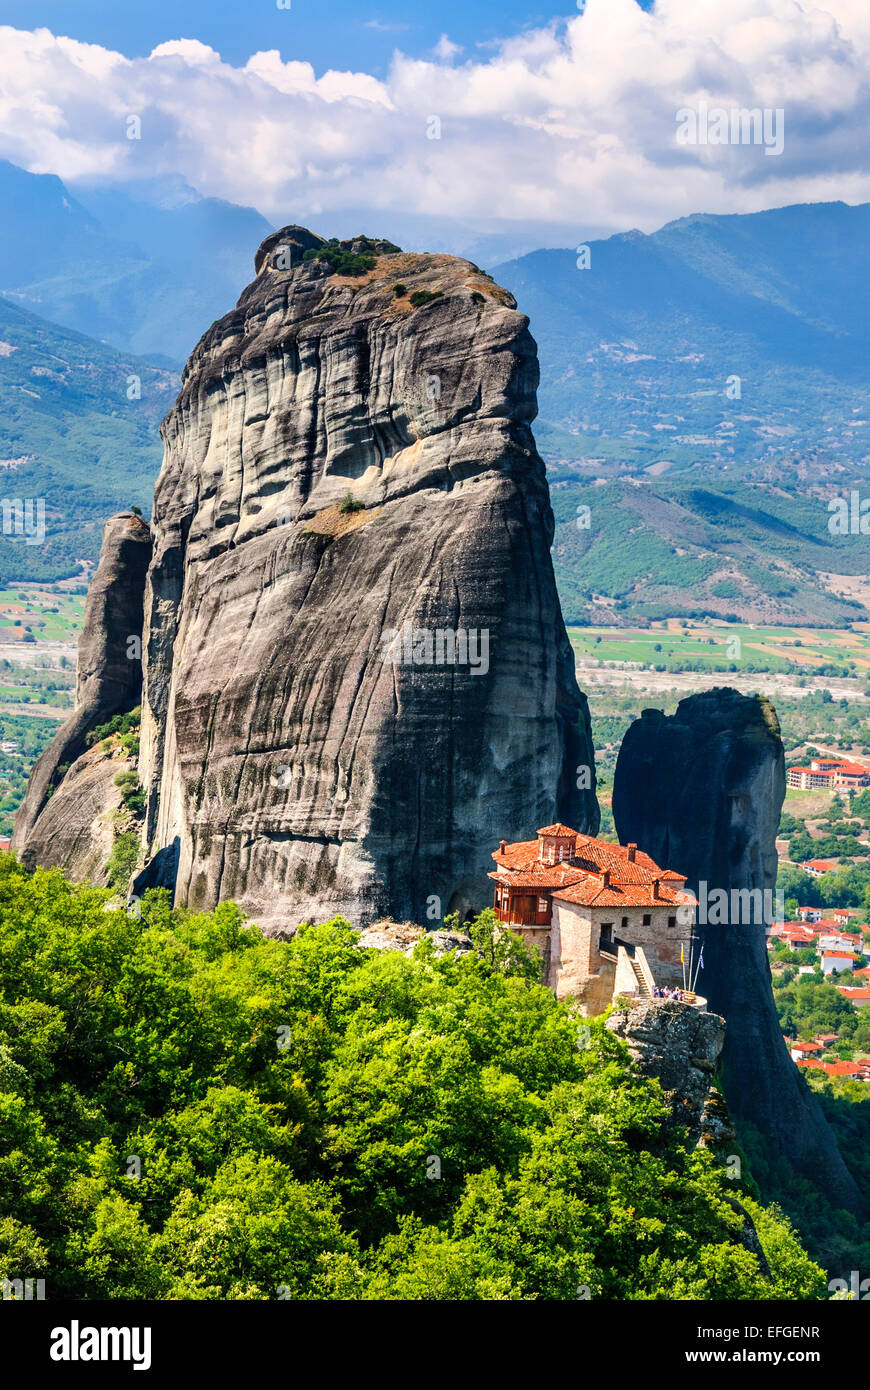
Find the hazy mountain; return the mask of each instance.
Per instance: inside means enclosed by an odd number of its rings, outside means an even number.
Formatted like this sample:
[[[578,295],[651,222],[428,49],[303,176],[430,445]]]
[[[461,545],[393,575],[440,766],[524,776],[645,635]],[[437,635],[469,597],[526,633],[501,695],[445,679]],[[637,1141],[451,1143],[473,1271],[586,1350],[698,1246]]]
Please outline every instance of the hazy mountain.
[[[201,196],[176,180],[102,189],[77,187],[74,195],[56,176],[31,174],[0,160],[0,202],[5,210],[0,263],[0,292],[23,307],[120,348],[172,364],[181,364],[207,327],[232,305],[251,274],[253,251],[272,227],[257,211]]]
[[[496,267],[493,275],[515,293],[539,344],[542,371],[536,436],[549,468],[557,526],[555,567],[569,619],[626,622],[668,612],[734,613],[754,621],[837,623],[862,615],[860,589],[835,577],[866,574],[866,536],[830,536],[826,500],[865,480],[870,469],[870,320],[869,205],[802,205],[749,215],[688,217],[647,236],[634,232],[589,243],[589,269],[579,269],[577,249],[537,251]],[[132,360],[131,352],[170,366],[183,360],[208,325],[232,306],[250,276],[253,251],[270,226],[256,211],[201,197],[177,178],[109,188],[77,187],[0,162],[0,191],[6,216],[0,246],[0,336],[16,350],[0,360],[0,453],[15,462],[14,496],[53,496],[57,531],[49,553],[14,542],[16,562],[31,574],[94,554],[93,535],[77,523],[137,499],[147,509],[160,458],[153,426],[172,400],[171,378]],[[137,370],[147,388],[140,403],[125,400],[126,377]],[[122,348],[120,353],[47,324],[46,317]],[[15,315],[8,299],[45,317]],[[590,507],[589,527],[578,526],[578,507]]]
[[[647,236],[636,231],[589,244],[590,267],[578,270],[576,251],[539,251],[493,268],[494,278],[510,288],[529,317],[540,351],[542,378],[539,399],[542,418],[581,436],[583,454],[613,457],[635,468],[657,463],[708,470],[710,466],[786,459],[804,449],[819,448],[839,460],[870,459],[870,388],[866,371],[870,344],[870,205],[833,204],[795,206],[749,215],[688,217]],[[612,441],[601,451],[596,441]]]
[[[538,251],[493,270],[529,315],[541,358],[539,444],[548,462],[557,516],[557,575],[571,617],[622,621],[669,612],[735,613],[754,621],[840,622],[864,614],[843,601],[838,591],[853,588],[825,575],[859,576],[867,570],[866,537],[830,535],[827,502],[870,473],[870,262],[867,257],[870,205],[801,205],[749,215],[688,217],[647,236],[634,232],[589,244],[589,268],[579,269],[577,251]],[[588,528],[576,508],[592,507]]]
[[[0,488],[3,500],[30,499],[29,528],[33,533],[42,498],[47,538],[45,545],[14,535],[14,514],[7,507],[0,539],[0,576],[4,579],[53,579],[76,573],[79,559],[93,560],[98,555],[103,521],[114,511],[134,503],[150,514],[153,485],[163,454],[156,427],[178,393],[178,375],[48,322],[0,298]]]

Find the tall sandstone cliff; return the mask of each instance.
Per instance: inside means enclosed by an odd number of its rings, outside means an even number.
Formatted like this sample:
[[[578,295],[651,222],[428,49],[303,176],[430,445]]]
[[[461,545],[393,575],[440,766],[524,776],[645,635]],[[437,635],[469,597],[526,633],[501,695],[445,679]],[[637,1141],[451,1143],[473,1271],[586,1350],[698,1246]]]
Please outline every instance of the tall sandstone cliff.
[[[166,454],[155,494],[152,559],[145,588],[140,779],[146,794],[142,883],[174,881],[179,900],[200,909],[234,897],[268,933],[340,911],[359,923],[387,914],[437,925],[438,916],[486,903],[492,846],[557,818],[591,832],[598,824],[587,706],[577,687],[550,560],[553,523],[544,468],[531,434],[539,372],[534,341],[511,296],[468,262],[443,255],[407,255],[386,243],[354,242],[331,248],[303,228],[289,227],[267,239],[256,256],[256,279],[197,345],[187,365],[178,401],[162,426]],[[39,860],[40,828],[27,813],[19,838]],[[436,633],[459,634],[456,660],[450,661],[449,639]]]
[[[613,814],[620,841],[635,842],[658,862],[678,867],[688,878],[687,888],[707,894],[709,923],[698,925],[704,968],[698,987],[727,1025],[722,1056],[723,1084],[730,1111],[738,1123],[748,1120],[764,1135],[772,1155],[817,1184],[823,1173],[826,1190],[834,1202],[860,1213],[863,1204],[819,1105],[791,1060],[779,1025],[772,993],[765,923],[734,894],[742,890],[774,891],[777,868],[775,838],[785,791],[784,753],[776,714],[767,700],[722,687],[683,699],[672,717],[649,709],[628,730],[619,753],[614,782]],[[711,897],[716,889],[728,893],[728,920],[720,924]]]
[[[114,836],[110,812],[119,810],[121,798],[113,782],[122,764],[98,748],[88,749],[87,734],[119,713],[129,712],[141,699],[142,670],[140,657],[145,578],[152,551],[150,528],[141,518],[129,512],[111,518],[105,525],[99,565],[89,589],[78,647],[76,692],[73,711],[34,766],[23,805],[17,815],[12,846],[27,864],[62,868],[73,877],[104,884]]]

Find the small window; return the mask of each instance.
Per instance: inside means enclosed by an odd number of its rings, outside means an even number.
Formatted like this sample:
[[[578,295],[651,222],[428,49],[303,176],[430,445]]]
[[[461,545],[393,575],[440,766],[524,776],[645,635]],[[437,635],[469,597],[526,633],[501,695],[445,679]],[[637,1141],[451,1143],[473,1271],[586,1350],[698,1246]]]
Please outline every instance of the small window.
[[[675,916],[668,916],[668,928],[675,928],[677,920]]]
[[[628,917],[623,916],[621,920],[621,928],[624,930],[628,928]]]
[[[649,926],[651,923],[651,914],[647,913],[643,915],[642,922],[644,926]]]
[[[547,909],[547,899],[543,897],[538,897],[538,912],[542,914],[546,913]]]

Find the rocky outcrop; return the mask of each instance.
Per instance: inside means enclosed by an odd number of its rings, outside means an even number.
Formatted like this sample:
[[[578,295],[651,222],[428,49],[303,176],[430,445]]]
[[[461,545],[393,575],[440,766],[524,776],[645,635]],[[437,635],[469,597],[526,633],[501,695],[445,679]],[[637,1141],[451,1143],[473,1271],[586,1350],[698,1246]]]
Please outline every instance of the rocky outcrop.
[[[467,954],[474,949],[471,939],[462,932],[440,929],[430,932],[412,922],[398,923],[388,921],[373,922],[360,933],[359,947],[397,951],[408,956],[412,955],[415,948],[423,939],[431,940],[436,956],[449,952],[458,955]]]
[[[33,768],[24,802],[17,816],[12,846],[27,864],[62,868],[73,877],[105,883],[105,866],[114,836],[108,817],[120,808],[121,798],[113,777],[131,764],[87,746],[87,734],[116,715],[130,710],[141,700],[141,642],[145,577],[152,553],[149,525],[132,513],[120,513],[105,524],[99,564],[88,593],[78,651],[75,708]]]
[[[613,1011],[604,1026],[625,1042],[640,1074],[657,1079],[670,1106],[670,1117],[665,1124],[685,1130],[689,1145],[710,1149],[717,1161],[724,1166],[736,1157],[731,1150],[736,1138],[727,1107],[712,1084],[726,1034],[725,1020],[718,1015],[681,1002],[643,1000],[628,1009]],[[750,1214],[735,1194],[724,1196],[741,1221],[732,1238],[755,1256],[764,1278],[772,1273]]]
[[[284,932],[303,920],[342,912],[358,925],[383,914],[420,921],[483,904],[493,844],[556,818],[590,831],[598,827],[587,708],[577,688],[550,560],[553,523],[544,468],[531,433],[539,374],[535,345],[511,296],[469,262],[442,255],[404,255],[385,242],[326,243],[295,226],[269,237],[256,256],[257,276],[232,312],[213,325],[190,356],[177,404],[164,423],[165,459],[155,493],[153,558],[146,594],[141,779],[148,796],[146,838],[152,856],[177,845],[177,894],[195,909],[234,897],[267,932]]]
[[[657,1078],[671,1105],[674,1123],[686,1128],[693,1145],[701,1140],[710,1089],[725,1035],[725,1021],[716,1014],[672,1000],[654,1001],[644,1000],[628,1009],[613,1011],[604,1026],[626,1042],[632,1057],[642,1074]]]
[[[713,1010],[727,1020],[722,1060],[722,1082],[729,1109],[736,1122],[749,1121],[763,1134],[774,1155],[816,1182],[822,1172],[832,1200],[856,1212],[862,1209],[861,1199],[818,1104],[788,1055],[775,1009],[766,946],[766,926],[773,918],[771,899],[764,910],[763,893],[773,894],[777,868],[775,840],[785,788],[784,754],[776,714],[768,700],[718,688],[683,700],[672,717],[649,709],[628,730],[619,753],[614,782],[613,815],[621,843],[635,842],[658,862],[679,868],[703,903],[696,932],[703,950],[703,972],[697,984]]]
[[[170,885],[192,909],[234,897],[267,932],[287,934],[302,920],[344,913],[358,926],[382,916],[431,922],[485,904],[493,844],[558,818],[591,832],[598,822],[588,710],[578,688],[549,558],[554,528],[545,474],[531,431],[538,378],[536,347],[512,297],[470,263],[446,256],[406,255],[384,241],[330,242],[292,226],[268,238],[255,256],[256,277],[232,312],[212,326],[190,357],[177,403],[162,427],[166,454],[154,497],[153,554],[145,591],[140,779],[146,798],[142,869],[133,886]],[[127,516],[110,522],[80,650],[80,683],[75,714],[35,770],[15,838],[29,862],[56,863],[80,877],[105,848],[102,835],[83,852],[84,815],[100,823],[100,760],[77,768],[87,731],[112,712],[139,702],[139,671],[124,658],[123,643],[142,626],[142,577],[151,542],[145,524]],[[75,821],[75,834],[64,834],[63,814]]]

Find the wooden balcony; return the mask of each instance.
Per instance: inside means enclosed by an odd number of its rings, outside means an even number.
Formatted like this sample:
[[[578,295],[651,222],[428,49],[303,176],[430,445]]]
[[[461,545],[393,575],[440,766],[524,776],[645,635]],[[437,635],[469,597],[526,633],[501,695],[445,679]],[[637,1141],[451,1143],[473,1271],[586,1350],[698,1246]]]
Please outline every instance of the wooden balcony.
[[[546,909],[542,911],[540,907],[540,900],[537,894],[511,894],[508,907],[499,906],[497,898],[494,902],[494,910],[497,920],[502,923],[514,927],[545,927],[551,924],[552,916],[550,900],[546,899]]]

